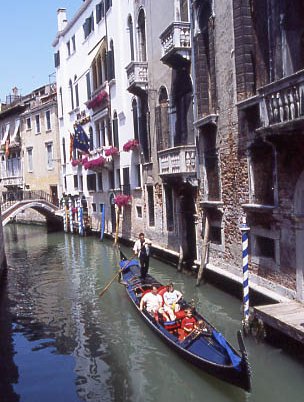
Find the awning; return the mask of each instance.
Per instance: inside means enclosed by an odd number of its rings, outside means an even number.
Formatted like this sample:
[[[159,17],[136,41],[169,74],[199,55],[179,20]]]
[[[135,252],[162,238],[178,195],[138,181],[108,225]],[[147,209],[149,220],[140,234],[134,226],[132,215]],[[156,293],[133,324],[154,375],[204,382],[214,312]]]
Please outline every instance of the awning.
[[[7,123],[6,126],[5,132],[3,137],[1,141],[1,145],[4,145],[5,144],[8,137],[10,125],[10,123]]]
[[[12,143],[16,141],[16,137],[19,131],[20,123],[20,119],[17,119],[15,122],[15,127],[13,135],[10,140],[11,144]]]

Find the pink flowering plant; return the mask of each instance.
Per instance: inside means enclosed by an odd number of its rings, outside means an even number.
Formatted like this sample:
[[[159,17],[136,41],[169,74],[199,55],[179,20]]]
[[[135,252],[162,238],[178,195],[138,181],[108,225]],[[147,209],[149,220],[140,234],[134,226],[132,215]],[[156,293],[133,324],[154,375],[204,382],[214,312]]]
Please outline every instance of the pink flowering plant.
[[[114,203],[120,208],[129,204],[131,200],[131,196],[130,195],[120,194],[114,197]]]
[[[106,161],[107,160],[103,157],[101,156],[96,159],[92,160],[86,160],[83,164],[83,165],[86,170],[90,169],[91,170],[99,169],[99,168],[103,167]]]
[[[119,153],[119,151],[117,147],[115,147],[111,146],[111,147],[105,150],[105,155],[106,157],[118,155]]]
[[[74,167],[78,166],[82,164],[82,161],[78,159],[72,159],[71,163],[73,167]]]
[[[108,93],[105,91],[103,90],[91,100],[87,103],[88,110],[89,109],[95,109],[102,106],[104,104],[108,101]]]
[[[139,143],[136,139],[132,139],[128,141],[123,145],[123,151],[128,152],[132,150],[137,149],[139,145]]]

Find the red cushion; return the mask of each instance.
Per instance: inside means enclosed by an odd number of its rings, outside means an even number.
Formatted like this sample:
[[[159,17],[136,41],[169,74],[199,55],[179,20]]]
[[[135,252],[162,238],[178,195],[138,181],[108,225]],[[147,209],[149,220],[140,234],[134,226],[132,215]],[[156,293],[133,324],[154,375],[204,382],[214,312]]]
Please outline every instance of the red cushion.
[[[176,319],[180,319],[179,320],[184,318],[186,315],[185,311],[184,310],[180,310],[180,311],[175,312]]]

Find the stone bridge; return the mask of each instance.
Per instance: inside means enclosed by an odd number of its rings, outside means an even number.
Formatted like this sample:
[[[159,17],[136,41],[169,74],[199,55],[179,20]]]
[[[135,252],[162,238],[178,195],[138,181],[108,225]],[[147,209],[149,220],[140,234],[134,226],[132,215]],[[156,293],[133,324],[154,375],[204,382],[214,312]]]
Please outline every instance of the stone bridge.
[[[58,205],[58,200],[54,200],[49,194],[43,191],[17,191],[15,192],[3,192],[1,198],[1,204],[2,222],[3,226],[10,222],[17,215],[21,212],[28,208],[31,208],[35,210],[45,217],[48,226],[62,226],[62,217]]]

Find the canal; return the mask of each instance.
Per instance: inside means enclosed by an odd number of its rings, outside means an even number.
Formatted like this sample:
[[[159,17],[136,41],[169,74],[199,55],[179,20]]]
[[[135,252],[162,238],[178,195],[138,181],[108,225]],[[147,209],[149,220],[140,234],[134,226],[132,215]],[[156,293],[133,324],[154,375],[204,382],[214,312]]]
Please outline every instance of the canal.
[[[99,292],[113,275],[116,262],[112,242],[108,241],[101,242],[95,237],[82,238],[62,233],[48,233],[44,227],[17,225],[7,225],[4,230],[8,265],[7,277],[2,286],[0,308],[0,375],[0,402],[23,402],[134,401],[164,401],[253,402],[303,402],[304,363],[280,349],[250,338],[245,339],[253,372],[253,389],[251,394],[209,376],[183,360],[167,347],[141,320],[134,308],[129,303],[123,286],[115,282],[103,297],[99,299]],[[207,283],[196,289],[194,278],[178,273],[175,268],[152,259],[150,273],[163,283],[173,281],[189,301],[193,298],[198,309],[236,346],[236,332],[240,328],[241,316],[240,300]],[[123,248],[127,255],[132,254],[128,249]]]

